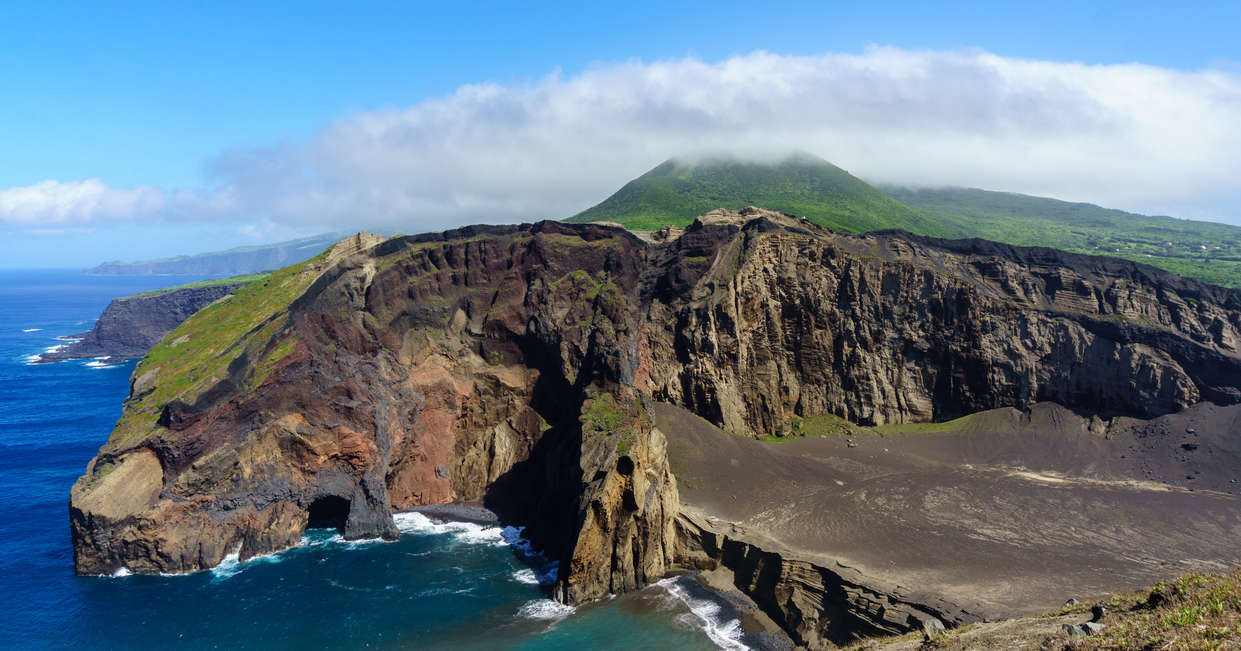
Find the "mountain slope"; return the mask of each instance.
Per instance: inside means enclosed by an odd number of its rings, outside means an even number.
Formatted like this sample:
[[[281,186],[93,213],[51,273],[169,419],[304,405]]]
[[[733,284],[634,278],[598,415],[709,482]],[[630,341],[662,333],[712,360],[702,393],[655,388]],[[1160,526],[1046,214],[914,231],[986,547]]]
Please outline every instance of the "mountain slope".
[[[172,274],[226,276],[249,274],[272,270],[310,259],[345,236],[341,233],[327,233],[300,239],[259,246],[238,247],[226,250],[201,254],[132,262],[110,261],[89,269],[84,273],[104,275],[167,275]]]
[[[278,271],[193,315],[150,351],[138,367],[117,428],[72,489],[69,516],[78,573],[189,572],[296,546],[307,527],[332,527],[347,539],[397,537],[398,509],[451,502],[482,502],[560,565],[552,596],[572,605],[641,587],[677,568],[721,569],[800,645],[818,649],[863,634],[904,632],[937,618],[948,626],[1008,612],[1014,604],[979,609],[950,595],[967,580],[979,587],[970,603],[1013,585],[1036,587],[1030,604],[1150,578],[1178,559],[1231,560],[1239,516],[1236,497],[1218,492],[1233,475],[1241,395],[1241,294],[1124,261],[973,241],[947,241],[896,233],[840,234],[766,210],[706,214],[676,237],[642,239],[623,229],[556,223],[477,227],[386,240],[361,234],[307,263]],[[906,425],[913,433],[870,440],[787,440],[760,457],[761,436],[797,437],[842,419],[863,426]],[[929,449],[925,423],[1000,408],[999,414],[935,428],[987,426],[1019,434]],[[893,533],[855,538],[877,507],[923,551],[878,555]],[[1154,443],[1164,451],[1150,459],[1198,457],[1202,467],[1130,465]],[[1054,425],[1073,449],[1020,433],[1034,422]],[[1197,491],[1131,484],[1191,475]],[[718,455],[702,464],[682,452],[696,430],[708,438],[688,449]],[[1019,445],[999,468],[991,440]],[[855,497],[853,514],[843,519],[833,493]],[[849,540],[875,562],[837,556]],[[969,561],[951,557],[968,543],[986,552]],[[898,440],[923,452],[902,462]],[[962,464],[961,446],[986,454]],[[927,481],[909,485],[911,463]],[[1085,562],[1065,551],[1094,549]],[[725,473],[756,483],[719,482]],[[1134,497],[1116,509],[1120,489]]]
[[[855,232],[897,228],[928,235],[951,237],[963,235],[891,198],[840,168],[809,154],[795,153],[775,163],[750,162],[722,155],[695,161],[671,159],[630,182],[604,201],[568,219],[572,222],[608,221],[619,223],[634,230],[653,230],[666,225],[685,226],[696,216],[718,208],[737,209],[751,205],[793,214],[838,231]]]
[[[268,274],[255,274],[196,282],[112,299],[91,330],[76,336],[78,340],[39,356],[37,363],[48,363],[74,359],[107,358],[111,361],[142,356],[182,322],[203,308],[252,282],[264,279]]]
[[[1241,287],[1241,228],[1224,224],[1136,214],[1092,205],[1018,194],[961,188],[913,189],[883,186],[883,191],[963,236],[978,237],[1019,245],[1051,247],[1074,252],[1119,257],[1149,264],[1185,276],[1229,287]]]

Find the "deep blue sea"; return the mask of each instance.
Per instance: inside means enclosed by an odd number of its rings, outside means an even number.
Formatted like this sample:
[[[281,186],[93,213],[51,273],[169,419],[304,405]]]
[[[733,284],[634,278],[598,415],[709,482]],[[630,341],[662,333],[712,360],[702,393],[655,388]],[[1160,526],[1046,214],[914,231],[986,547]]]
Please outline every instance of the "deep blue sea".
[[[666,580],[645,590],[574,610],[549,602],[537,581],[545,568],[521,549],[520,530],[431,521],[418,514],[401,517],[402,538],[396,542],[345,542],[329,530],[311,530],[299,547],[245,563],[227,562],[215,570],[180,576],[77,577],[73,572],[67,510],[69,488],[109,433],[120,412],[134,362],[110,366],[91,361],[31,366],[30,357],[65,342],[56,338],[86,331],[111,298],[196,279],[187,277],[91,277],[70,271],[0,272],[0,649],[128,648],[225,649],[304,649],[308,648],[705,649],[738,646],[739,624],[717,619],[718,605],[689,578]]]

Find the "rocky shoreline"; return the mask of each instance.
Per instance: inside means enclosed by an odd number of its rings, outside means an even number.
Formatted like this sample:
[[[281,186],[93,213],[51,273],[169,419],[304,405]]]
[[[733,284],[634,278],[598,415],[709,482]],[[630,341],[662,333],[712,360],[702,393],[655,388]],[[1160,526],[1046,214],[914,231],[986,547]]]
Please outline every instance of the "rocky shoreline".
[[[728,581],[798,645],[819,649],[863,635],[914,631],[933,619],[952,626],[1013,606],[1001,598],[1018,576],[1042,599],[1065,589],[1065,581],[1127,580],[1168,559],[1124,556],[1101,575],[1088,567],[1037,565],[1046,550],[1078,549],[1090,560],[1117,543],[1082,526],[1047,532],[1048,509],[1069,500],[1097,519],[1113,496],[1202,519],[1183,541],[1142,529],[1166,511],[1146,512],[1113,523],[1149,556],[1192,542],[1206,563],[1229,551],[1216,544],[1240,529],[1234,497],[1153,489],[1111,466],[1073,464],[1103,452],[1154,464],[1160,458],[1135,425],[1241,399],[1241,294],[1174,277],[1141,265],[1035,250],[961,246],[892,233],[844,236],[769,210],[704,214],[690,228],[643,235],[598,225],[483,226],[388,240],[360,233],[304,265],[288,268],[187,321],[199,337],[160,344],[138,367],[123,418],[71,493],[70,523],[79,573],[190,571],[213,566],[231,552],[243,559],[294,545],[310,522],[329,523],[349,539],[397,536],[393,511],[447,503],[482,504],[504,522],[528,524],[526,535],[561,566],[554,597],[573,605],[640,588],[689,567]],[[928,450],[917,436],[901,438],[900,448],[828,435],[860,428],[940,425],[967,416],[955,447]],[[1058,446],[1013,450],[1013,463],[999,464],[986,451],[1016,433],[1056,432]],[[974,415],[991,409],[1015,421],[991,438],[970,438]],[[954,575],[970,565],[943,559],[964,548],[995,574]],[[1194,449],[1235,459],[1234,436]],[[979,528],[991,511],[1006,516],[1001,527]],[[1111,447],[1112,435],[1132,437],[1133,451]],[[1032,430],[1020,414],[1046,415]],[[1224,435],[1237,428],[1221,414]]]
[[[186,288],[113,299],[103,311],[91,330],[64,338],[68,342],[54,351],[42,353],[33,363],[42,364],[78,359],[93,359],[113,363],[142,356],[177,326],[202,308],[230,294],[245,283]]]

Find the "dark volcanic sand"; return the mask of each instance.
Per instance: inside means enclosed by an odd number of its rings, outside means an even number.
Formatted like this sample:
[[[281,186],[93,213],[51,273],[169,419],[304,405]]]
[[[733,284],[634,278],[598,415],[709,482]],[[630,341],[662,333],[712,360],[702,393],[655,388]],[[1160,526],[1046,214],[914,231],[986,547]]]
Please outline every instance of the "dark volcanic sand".
[[[1036,404],[1028,414],[1007,408],[973,415],[946,432],[816,437],[771,444],[724,433],[689,412],[662,403],[655,408],[659,426],[667,436],[685,510],[739,526],[738,539],[772,539],[793,555],[831,566],[838,562],[907,592],[939,595],[975,613],[994,617],[1041,612],[1060,606],[1067,599],[1142,587],[1189,570],[1220,569],[1241,560],[1241,498],[1236,480],[1241,479],[1241,406],[1221,407],[1205,404],[1151,421],[1090,419],[1053,404]]]

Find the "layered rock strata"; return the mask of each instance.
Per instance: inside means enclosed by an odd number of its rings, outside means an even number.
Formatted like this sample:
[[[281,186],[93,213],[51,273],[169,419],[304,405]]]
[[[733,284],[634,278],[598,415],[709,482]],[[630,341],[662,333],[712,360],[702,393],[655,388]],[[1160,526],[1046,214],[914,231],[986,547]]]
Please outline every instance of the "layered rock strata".
[[[737,436],[783,435],[795,418],[831,413],[863,425],[940,420],[983,409],[1045,401],[1114,414],[1149,416],[1176,411],[1204,399],[1235,403],[1240,397],[1241,295],[1133,264],[1048,251],[927,240],[898,233],[844,236],[774,212],[750,209],[706,214],[683,232],[643,239],[618,228],[546,222],[386,239],[358,235],[304,264],[284,269],[199,313],[168,335],[137,368],[124,416],[70,495],[70,519],[78,573],[181,572],[211,567],[233,552],[243,559],[296,544],[306,526],[336,526],[347,538],[394,537],[393,509],[455,501],[485,503],[507,521],[527,524],[532,538],[562,563],[555,595],[571,603],[637,587],[661,576],[678,560],[677,485],[665,453],[666,439],[647,411],[654,400],[679,405]],[[893,630],[899,623],[886,616],[868,620],[876,630]],[[802,622],[836,617],[822,603],[823,615],[801,614]]]

